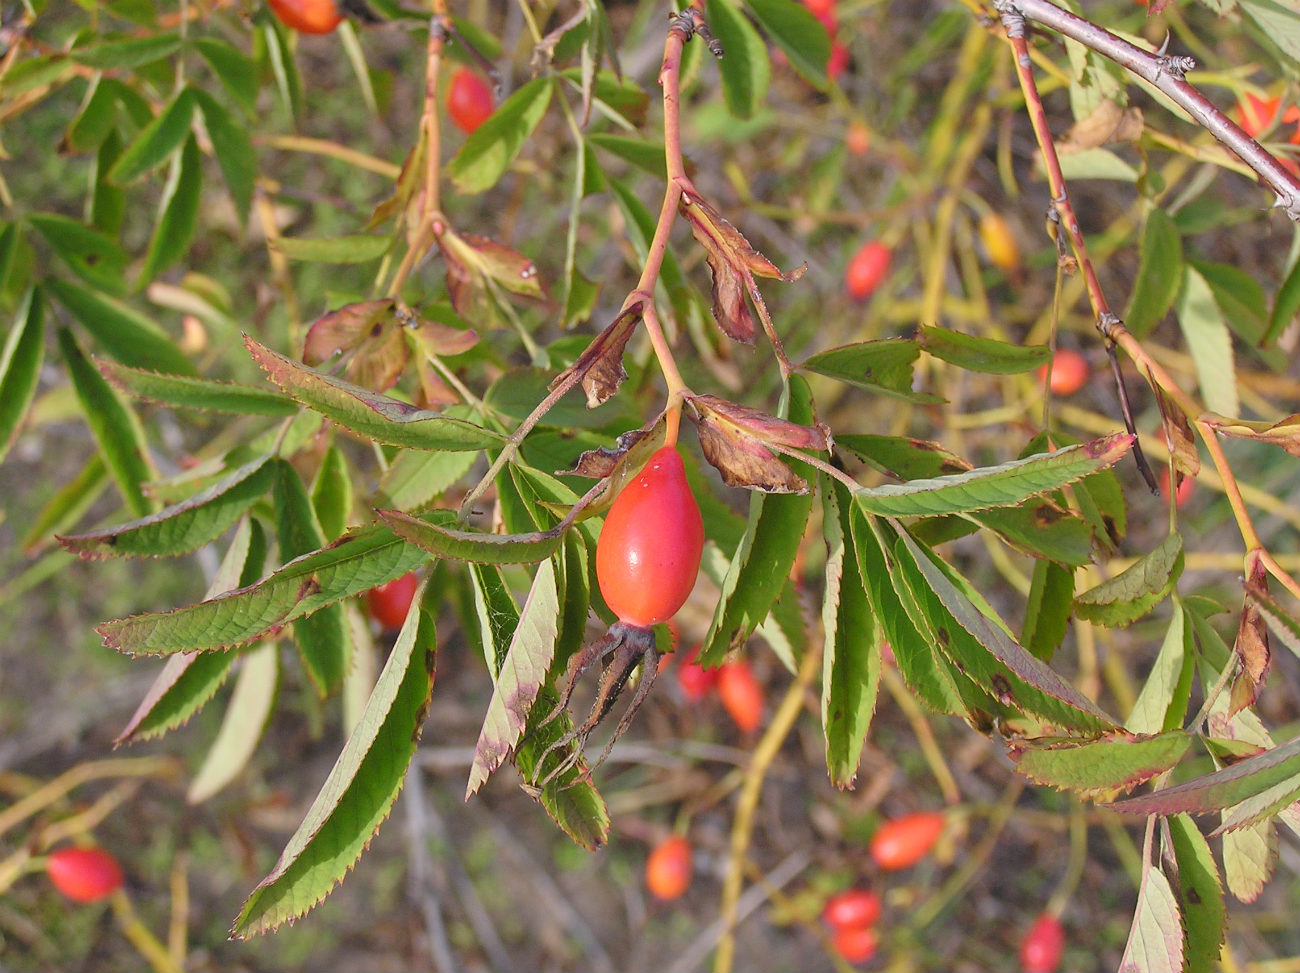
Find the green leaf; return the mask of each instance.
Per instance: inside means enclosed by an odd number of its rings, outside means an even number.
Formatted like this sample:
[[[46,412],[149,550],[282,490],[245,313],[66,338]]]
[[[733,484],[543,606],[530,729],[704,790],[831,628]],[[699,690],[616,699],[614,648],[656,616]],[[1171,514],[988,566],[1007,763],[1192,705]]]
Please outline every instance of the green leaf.
[[[179,149],[191,132],[195,101],[192,89],[185,88],[148,124],[124,150],[105,177],[118,186],[129,185],[163,162]]]
[[[880,472],[900,480],[931,478],[946,474],[969,471],[972,467],[965,460],[950,451],[940,443],[907,437],[864,434],[837,434],[834,441],[836,446],[847,450]]]
[[[808,83],[821,90],[827,88],[827,65],[831,48],[829,35],[817,18],[798,0],[746,0],[747,5],[769,36],[789,58],[791,64]]]
[[[190,134],[179,157],[173,160],[173,168],[163,192],[162,207],[138,280],[142,284],[152,281],[162,270],[184,257],[188,250],[195,230],[202,182],[201,171],[201,156],[196,139]]]
[[[488,564],[514,564],[535,563],[551,557],[563,542],[564,531],[556,530],[539,531],[527,534],[493,534],[459,530],[443,526],[394,510],[379,510],[379,514],[397,535],[435,555],[464,561]]]
[[[1183,561],[1182,538],[1172,533],[1161,545],[1144,555],[1124,571],[1075,597],[1076,617],[1109,627],[1125,626],[1146,614],[1167,595],[1181,574]]]
[[[594,133],[587,138],[588,143],[627,161],[662,180],[667,178],[664,143],[639,138],[601,133]]]
[[[97,289],[113,294],[124,294],[127,290],[124,276],[128,258],[125,252],[106,235],[73,219],[55,214],[41,213],[29,216],[28,221],[42,235],[53,250],[70,270]]]
[[[1177,864],[1178,892],[1185,932],[1186,969],[1190,971],[1214,969],[1219,960],[1226,929],[1226,912],[1223,886],[1208,842],[1188,815],[1174,815],[1167,819],[1173,852]]]
[[[71,78],[75,72],[75,65],[62,54],[35,57],[16,61],[6,72],[3,79],[3,92],[7,99],[47,86],[54,87]]]
[[[431,452],[420,450],[404,450],[396,456],[382,476],[375,496],[372,502],[375,507],[410,511],[422,507],[442,495],[468,472],[475,462],[475,454],[467,451],[451,452]]]
[[[302,85],[288,37],[290,32],[273,17],[266,17],[262,24],[262,32],[260,38],[264,45],[263,50],[279,91],[291,115],[295,120],[301,115]]]
[[[469,422],[417,407],[315,371],[273,351],[245,335],[245,345],[273,382],[300,403],[345,427],[377,442],[426,450],[476,450],[499,445],[504,437]]]
[[[527,82],[515,91],[483,124],[470,135],[460,150],[447,166],[446,172],[462,194],[481,193],[495,185],[504,174],[544,115],[551,99],[553,81],[546,76]]]
[[[967,370],[991,374],[1016,374],[1032,371],[1046,364],[1051,356],[1051,349],[1044,345],[1025,345],[1013,344],[995,339],[971,335],[932,325],[922,325],[919,331],[921,347],[935,357]]]
[[[116,123],[117,97],[117,82],[105,79],[103,75],[96,75],[80,110],[69,127],[65,139],[67,146],[75,152],[88,153],[97,150]]]
[[[134,398],[176,408],[196,409],[228,414],[269,416],[275,418],[287,418],[299,412],[300,406],[291,398],[277,391],[232,383],[174,375],[164,375],[148,370],[133,368],[107,361],[99,361],[97,366],[111,384]]]
[[[240,104],[250,118],[256,117],[256,104],[259,87],[258,70],[253,60],[228,42],[212,37],[200,37],[192,39],[191,44],[204,58],[222,84]]]
[[[70,281],[50,280],[48,285],[55,298],[76,317],[107,353],[124,365],[172,375],[192,376],[196,374],[195,366],[176,345],[169,334],[152,320],[120,301]]]
[[[103,35],[90,34],[98,41],[84,47],[74,48],[70,53],[71,58],[78,63],[94,68],[107,69],[137,68],[170,57],[180,49],[182,42],[180,36],[174,33],[163,33],[150,36],[102,39]]]
[[[312,505],[325,538],[331,541],[338,539],[345,531],[350,519],[353,502],[353,481],[344,455],[336,443],[332,443],[323,458],[311,491]]]
[[[1157,733],[1181,726],[1190,691],[1194,648],[1190,627],[1186,623],[1186,616],[1180,606],[1174,613],[1154,664],[1149,672],[1125,726],[1133,733]]]
[[[127,203],[126,190],[110,182],[105,176],[121,154],[122,142],[118,130],[113,128],[101,143],[96,153],[93,174],[93,186],[88,226],[110,238],[119,238],[125,219]],[[115,283],[106,286],[110,288],[117,287]]]
[[[799,367],[862,388],[916,403],[935,403],[943,401],[942,397],[913,391],[913,366],[920,353],[920,343],[910,339],[888,338],[868,341],[837,348],[814,355]]]
[[[221,791],[245,769],[256,748],[270,719],[279,679],[278,645],[273,641],[268,641],[243,654],[234,689],[219,731],[202,764],[196,772],[187,791],[186,800],[191,805],[202,803]]]
[[[250,895],[233,926],[232,935],[237,938],[268,932],[305,914],[331,892],[353,866],[390,812],[415,752],[425,710],[432,686],[432,669],[436,640],[433,621],[421,610],[408,617],[380,675],[361,718],[309,810],[281,854],[277,864]]]
[[[1232,764],[1220,770],[1176,786],[1110,805],[1116,810],[1128,813],[1168,815],[1178,813],[1200,814],[1226,810],[1283,784],[1300,778],[1300,736],[1289,742]]]
[[[61,327],[58,331],[58,342],[68,374],[88,425],[129,510],[138,516],[146,516],[154,510],[153,505],[143,490],[143,484],[154,479],[155,473],[149,460],[143,431],[135,414],[122,402],[80,349],[71,333]]]
[[[1276,293],[1265,334],[1260,338],[1260,346],[1271,347],[1277,340],[1300,311],[1300,259],[1296,259]]]
[[[296,618],[293,622],[293,635],[307,672],[322,697],[336,691],[342,684],[349,661],[347,654],[348,644],[341,604],[335,602],[323,606],[316,612]],[[296,470],[286,460],[276,460],[273,493],[277,537],[282,561],[286,561],[316,551],[324,546],[324,538],[305,486]]]
[[[590,850],[603,845],[608,838],[609,816],[603,800],[592,784],[585,762],[580,757],[568,771],[560,774],[536,796],[553,820],[579,845]],[[471,621],[491,674],[500,673],[521,615],[496,566],[474,564],[470,569],[475,612]],[[519,745],[515,755],[515,762],[524,780],[540,780],[571,754],[559,746],[542,761],[549,748],[573,728],[567,714],[561,713],[557,718],[543,725],[535,725]],[[552,689],[543,688],[534,704],[535,713],[549,714],[559,702]]]
[[[340,264],[363,263],[378,259],[389,250],[394,240],[388,237],[364,234],[310,239],[287,237],[279,237],[273,245],[290,260]]]
[[[724,57],[718,61],[725,101],[731,114],[742,119],[749,119],[765,99],[770,81],[771,67],[763,40],[745,16],[728,0],[706,0],[705,15],[724,51]]]
[[[225,533],[270,488],[276,469],[262,459],[235,470],[228,476],[190,498],[147,517],[114,527],[59,538],[60,543],[68,550],[86,559],[113,557],[173,557],[194,551]]]
[[[823,530],[828,548],[824,571],[825,585],[822,608],[824,637],[821,715],[826,745],[826,761],[832,784],[842,789],[854,785],[877,697],[882,663],[881,630],[867,598],[852,543],[850,522],[851,498],[844,486],[822,476]]]
[[[1181,235],[1172,218],[1163,210],[1153,207],[1148,211],[1142,238],[1139,247],[1139,263],[1133,289],[1125,315],[1125,326],[1138,337],[1143,337],[1160,321],[1173,305],[1183,281],[1183,252]]]
[[[1009,753],[1019,772],[1033,782],[1091,797],[1118,789],[1129,790],[1176,765],[1191,747],[1191,735],[1180,730],[1154,736],[1114,735],[1082,743],[1076,738],[1045,738],[1018,740],[1012,744]]]
[[[1034,495],[1056,489],[1118,461],[1131,448],[1133,436],[1117,433],[1087,443],[998,465],[931,479],[914,480],[904,484],[889,484],[855,490],[856,503],[866,513],[891,516],[936,515],[1015,505]]]
[[[32,289],[25,297],[0,354],[0,462],[7,453],[34,397],[44,356],[44,302],[40,289]]]
[[[1034,557],[1048,559],[1066,566],[1077,567],[1090,563],[1093,551],[1093,527],[1079,515],[1063,508],[1046,498],[1034,498],[1013,506],[974,512],[968,516],[984,527],[995,532],[1011,546]]]
[[[722,592],[710,626],[699,653],[699,661],[705,666],[717,666],[728,651],[741,645],[765,619],[783,588],[797,553],[814,501],[811,491],[804,495],[751,493],[748,526],[722,584]],[[800,425],[812,424],[814,417],[811,393],[802,377],[792,377],[778,416]],[[811,479],[811,468],[792,459],[790,464],[795,473],[806,480]]]
[[[476,745],[465,797],[472,797],[506,758],[524,733],[529,712],[546,680],[555,652],[559,632],[560,600],[554,562],[548,558],[540,564],[514,630],[508,650],[494,681],[493,691]]]
[[[886,552],[870,521],[854,504],[850,512],[851,535],[858,560],[859,574],[873,611],[893,652],[900,672],[908,685],[923,704],[938,712],[952,714],[965,714],[968,708],[966,698],[981,694],[964,675],[955,671],[946,657],[934,650],[935,640],[921,630],[916,619],[916,607],[909,590],[896,576],[893,560]]]
[[[386,527],[356,528],[332,545],[293,560],[262,581],[189,606],[165,612],[143,614],[104,623],[96,628],[107,646],[130,655],[158,655],[189,651],[207,651],[243,646],[264,637],[272,629],[412,571],[428,561],[428,554],[393,535]]]
[[[1144,860],[1142,880],[1139,888],[1138,899],[1127,943],[1119,968],[1122,973],[1165,973],[1184,969],[1183,934],[1178,904],[1168,880],[1160,869]]]
[[[132,740],[158,737],[186,722],[213,697],[227,677],[237,655],[235,649],[222,652],[196,652],[180,653],[169,658],[126,726],[114,742],[118,745]],[[257,520],[246,518],[234,535],[218,570],[209,586],[206,597],[211,598],[254,581],[261,575],[266,553],[265,534]]]
[[[1224,875],[1228,889],[1239,901],[1250,903],[1256,900],[1271,876],[1276,863],[1278,849],[1276,831],[1271,821],[1260,821],[1246,828],[1225,833],[1222,837],[1222,851],[1224,863]]]
[[[1195,364],[1202,396],[1208,409],[1225,416],[1238,416],[1239,410],[1232,342],[1225,317],[1215,300],[1210,286],[1197,270],[1189,266],[1185,270],[1183,284],[1176,306],[1178,320]]]
[[[256,151],[245,126],[234,119],[218,102],[205,92],[197,92],[196,97],[213,148],[213,152],[241,222],[245,221],[249,209],[258,172],[258,160]]]
[[[899,529],[893,566],[903,582],[910,585],[912,596],[934,632],[936,647],[951,659],[957,669],[1004,705],[1019,711],[1032,713],[1059,726],[1084,732],[1106,732],[1116,729],[1115,722],[1051,668],[1020,646],[1001,624],[982,612],[949,576],[952,567],[934,560],[933,552],[925,551],[907,532]]]
[[[1072,613],[1074,590],[1074,572],[1052,561],[1038,560],[1034,565],[1021,635],[1021,643],[1031,654],[1048,663],[1066,635]]]

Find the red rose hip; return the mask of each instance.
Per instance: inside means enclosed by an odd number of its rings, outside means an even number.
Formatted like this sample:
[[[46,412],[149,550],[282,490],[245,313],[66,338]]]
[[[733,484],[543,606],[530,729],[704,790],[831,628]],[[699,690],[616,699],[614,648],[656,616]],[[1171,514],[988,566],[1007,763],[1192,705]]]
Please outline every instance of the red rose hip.
[[[52,852],[46,860],[46,871],[55,888],[76,903],[92,903],[106,898],[123,885],[123,872],[117,860],[110,852],[98,847],[65,847]]]
[[[343,16],[335,0],[268,0],[268,5],[279,20],[287,26],[301,33],[314,34],[326,34],[331,32],[343,21]]]
[[[879,241],[868,241],[850,259],[845,272],[845,289],[848,296],[857,301],[866,300],[879,286],[888,272],[892,259],[892,251]]]
[[[694,586],[701,561],[704,536],[701,512],[687,483],[683,463],[675,447],[667,445],[656,452],[643,469],[616,497],[605,519],[596,548],[596,573],[602,597],[621,622],[645,628],[671,618],[686,600]]]
[[[366,601],[370,615],[384,628],[390,630],[399,629],[404,623],[418,585],[417,575],[412,571],[394,580],[370,589],[366,593]]]
[[[857,927],[866,927],[874,925],[880,917],[882,910],[882,905],[879,895],[867,889],[853,888],[835,894],[827,901],[822,914],[823,921],[834,930]]]
[[[459,68],[452,76],[447,99],[447,111],[453,122],[464,132],[471,133],[483,124],[494,110],[493,96],[490,87],[482,78],[467,68]]]
[[[760,727],[764,706],[764,692],[750,666],[742,659],[737,659],[718,668],[717,691],[723,706],[739,728],[746,733],[752,733]]]
[[[686,838],[680,835],[672,835],[655,846],[646,861],[645,878],[647,888],[654,897],[662,901],[671,901],[683,895],[690,886],[693,875],[692,849]]]
[[[936,812],[916,812],[883,823],[873,836],[870,843],[870,854],[878,866],[886,870],[901,870],[912,866],[920,861],[931,851],[944,829],[946,821],[944,814]]]
[[[1020,950],[1021,965],[1025,973],[1054,973],[1058,968],[1063,955],[1065,939],[1062,925],[1059,919],[1049,913],[1044,913],[1038,917],[1023,939]]]

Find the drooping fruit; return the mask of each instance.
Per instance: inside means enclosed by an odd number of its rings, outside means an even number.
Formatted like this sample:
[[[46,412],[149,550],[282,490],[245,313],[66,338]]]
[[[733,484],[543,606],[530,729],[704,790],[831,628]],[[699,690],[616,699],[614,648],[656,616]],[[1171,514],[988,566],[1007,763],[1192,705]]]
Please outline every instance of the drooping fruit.
[[[750,666],[742,659],[736,659],[721,666],[718,670],[717,691],[723,706],[739,728],[747,734],[757,730],[761,723],[764,706],[764,692]]]
[[[847,928],[872,926],[879,920],[882,910],[881,898],[872,890],[860,888],[852,888],[839,892],[829,898],[822,912],[822,919],[833,929],[837,930]]]
[[[936,812],[916,812],[885,822],[874,834],[870,843],[870,854],[878,866],[886,870],[898,870],[910,867],[922,860],[932,849],[945,828],[946,820],[943,814]]]
[[[1090,366],[1085,356],[1077,350],[1064,348],[1057,351],[1052,360],[1050,380],[1050,390],[1054,395],[1063,396],[1073,395],[1079,391],[1087,384],[1091,371]],[[1048,366],[1044,365],[1038,372],[1040,383],[1046,380]]]
[[[873,957],[878,949],[879,938],[875,928],[868,926],[851,926],[834,930],[832,939],[835,949],[844,960],[851,963],[864,963]]]
[[[386,583],[370,589],[366,593],[366,600],[369,613],[384,629],[393,630],[401,628],[405,621],[413,598],[418,586],[418,577],[413,571]]]
[[[661,842],[652,849],[645,866],[645,879],[648,890],[656,898],[662,901],[670,901],[678,898],[685,893],[691,884],[693,873],[692,848],[686,838],[680,835],[672,835]]]
[[[489,86],[478,74],[467,68],[458,68],[452,77],[447,98],[447,111],[453,122],[464,132],[471,133],[483,124],[494,110],[493,94]]]
[[[866,243],[852,256],[845,270],[845,288],[848,296],[855,300],[861,301],[867,299],[879,286],[887,274],[892,258],[892,251],[882,243],[873,240]]]
[[[704,531],[700,510],[686,480],[683,462],[675,447],[666,446],[655,452],[643,470],[618,494],[607,515],[597,543],[596,570],[601,595],[622,623],[648,628],[673,616],[691,593],[697,577],[703,550]]]
[[[287,26],[301,33],[314,34],[326,34],[331,32],[344,20],[343,15],[335,0],[267,0],[268,4],[275,15]]]
[[[1059,919],[1048,912],[1040,915],[1025,935],[1020,948],[1021,965],[1025,973],[1053,973],[1057,970],[1062,959],[1065,942],[1064,929]]]
[[[54,887],[74,902],[89,903],[101,901],[123,885],[123,872],[117,860],[111,853],[100,847],[64,847],[53,852],[46,858],[46,871]]]

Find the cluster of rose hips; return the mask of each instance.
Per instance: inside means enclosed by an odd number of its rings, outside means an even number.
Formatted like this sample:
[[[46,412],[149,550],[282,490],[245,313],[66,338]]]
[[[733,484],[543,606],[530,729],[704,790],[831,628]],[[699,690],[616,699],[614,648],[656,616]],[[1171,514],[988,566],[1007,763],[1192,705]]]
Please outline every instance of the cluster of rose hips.
[[[682,696],[689,702],[702,702],[715,693],[726,711],[741,731],[747,734],[755,732],[761,724],[765,701],[763,688],[749,664],[743,659],[737,658],[716,668],[707,669],[700,665],[697,658],[699,647],[681,653],[675,667],[676,679]]]

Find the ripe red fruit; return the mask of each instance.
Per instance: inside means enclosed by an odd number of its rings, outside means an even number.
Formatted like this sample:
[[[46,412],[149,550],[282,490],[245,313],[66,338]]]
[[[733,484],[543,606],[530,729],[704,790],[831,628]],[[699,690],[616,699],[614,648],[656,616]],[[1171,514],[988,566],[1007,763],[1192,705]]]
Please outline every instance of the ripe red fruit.
[[[807,10],[820,19],[825,17],[834,15],[836,4],[836,0],[803,0],[803,4]]]
[[[892,258],[892,251],[879,241],[867,241],[853,256],[846,267],[845,278],[845,288],[848,295],[855,300],[862,301],[869,297],[877,288],[887,274]]]
[[[1175,506],[1180,509],[1187,503],[1194,491],[1196,482],[1194,477],[1183,475],[1175,492]],[[1161,491],[1164,496],[1168,496],[1170,491],[1170,476],[1168,466],[1162,471],[1160,481]]]
[[[1021,965],[1025,973],[1055,973],[1061,961],[1065,942],[1064,929],[1059,919],[1047,912],[1038,917],[1023,939],[1020,950]]]
[[[686,600],[694,586],[701,561],[704,536],[701,513],[686,480],[683,463],[675,447],[666,445],[654,454],[639,475],[627,484],[615,499],[605,519],[596,549],[596,571],[600,590],[606,602],[621,622],[646,628],[672,617]]]
[[[471,133],[486,121],[495,108],[492,91],[485,81],[470,69],[458,68],[452,77],[447,99],[447,111],[453,122],[466,133]]]
[[[722,665],[717,671],[717,690],[723,706],[739,728],[746,733],[753,733],[760,725],[764,707],[764,692],[748,663],[740,659]]]
[[[692,702],[703,701],[718,684],[718,669],[704,669],[697,661],[700,645],[683,652],[676,667],[676,676],[678,684],[684,698]]]
[[[851,926],[837,929],[833,933],[834,948],[845,961],[852,963],[863,963],[871,959],[877,951],[879,939],[875,929],[869,926]]]
[[[369,613],[383,628],[391,630],[402,628],[418,585],[418,578],[414,572],[410,572],[394,580],[370,589],[365,593]]]
[[[46,871],[54,887],[74,902],[91,903],[107,897],[123,885],[123,872],[117,860],[110,852],[98,847],[64,847],[53,852],[46,858]]]
[[[878,920],[882,911],[882,904],[879,896],[871,890],[859,888],[851,888],[835,894],[827,901],[822,914],[823,920],[833,929],[838,930],[873,926]]]
[[[680,835],[672,835],[653,848],[646,862],[645,877],[647,888],[654,897],[662,901],[671,901],[683,895],[691,884],[693,873],[692,849],[686,838]]]
[[[915,812],[883,823],[873,836],[870,843],[870,854],[878,866],[886,870],[899,870],[913,866],[931,851],[944,829],[946,822],[945,815],[937,812]]]
[[[343,21],[343,16],[335,0],[267,0],[268,4],[275,15],[287,26],[302,33],[313,34],[326,34],[331,32]]]
[[[1081,353],[1072,349],[1059,349],[1053,358],[1051,371],[1050,390],[1054,395],[1065,396],[1072,395],[1079,391],[1087,384],[1091,369],[1086,357]],[[1047,373],[1047,366],[1043,366],[1038,372],[1040,384],[1045,380]]]
[[[833,40],[827,63],[827,77],[831,80],[837,80],[847,68],[850,60],[850,51],[846,44],[837,40]]]

